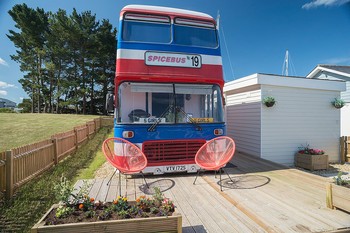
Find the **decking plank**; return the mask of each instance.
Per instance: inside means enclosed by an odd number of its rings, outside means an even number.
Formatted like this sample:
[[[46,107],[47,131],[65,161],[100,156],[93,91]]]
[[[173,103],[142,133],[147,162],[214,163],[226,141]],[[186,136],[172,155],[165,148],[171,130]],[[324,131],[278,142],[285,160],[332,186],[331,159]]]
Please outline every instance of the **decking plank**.
[[[103,179],[101,184],[100,189],[96,196],[95,200],[105,201],[108,194],[108,193],[110,186],[107,186],[107,184],[109,180],[108,178],[104,179]]]
[[[186,193],[186,189],[180,186],[178,181],[178,177],[172,177],[176,184],[176,188],[171,189],[172,192],[176,198],[176,205],[180,207],[179,209],[181,209],[179,211],[182,215],[186,215],[188,222],[195,232],[203,232],[205,229],[204,224],[199,215],[201,212],[196,211],[193,205],[193,203]]]
[[[227,169],[233,179],[243,179],[241,185],[254,182],[251,188],[240,187],[230,188],[225,187],[222,193],[213,173],[206,173],[197,179],[196,185],[192,185],[195,175],[182,174],[155,176],[146,176],[147,181],[150,185],[150,189],[141,188],[144,182],[141,176],[130,177],[126,180],[122,174],[122,195],[127,196],[129,200],[134,200],[141,195],[152,195],[154,186],[159,187],[165,195],[173,200],[177,207],[177,211],[183,215],[183,232],[193,233],[204,232],[305,232],[328,231],[350,227],[350,215],[342,211],[327,209],[325,203],[325,186],[327,179],[303,172],[299,170],[268,162],[260,159],[237,153],[231,162],[238,167]],[[110,176],[102,180],[89,180],[92,184],[90,194],[95,195],[96,199],[103,199],[110,202],[119,194],[118,175],[114,176],[109,186],[105,185]],[[255,185],[265,179],[270,181],[265,185]],[[75,187],[82,185],[82,181],[78,181]],[[227,179],[227,175],[223,174],[223,179]]]
[[[195,185],[193,183],[194,178],[190,179],[183,179],[182,181],[184,185],[188,187],[191,186],[195,186],[197,197],[195,198],[201,201],[199,201],[210,214],[215,222],[219,225],[220,229],[224,232],[266,232],[254,222],[240,213],[242,212],[235,207],[231,205],[227,205],[227,200],[215,190],[211,188],[209,184],[204,180],[200,176],[197,180]],[[214,175],[211,176],[214,177]]]
[[[112,179],[110,183],[107,185],[109,186],[104,188],[108,189],[108,192],[105,199],[106,202],[111,202],[115,199],[116,199],[119,194],[118,181],[119,180],[113,179]],[[104,179],[108,180],[111,179],[108,177]],[[102,187],[103,189],[103,186]]]
[[[97,196],[100,191],[102,183],[103,183],[103,179],[95,179],[95,182],[94,182],[88,195],[91,197],[95,198],[95,200]]]

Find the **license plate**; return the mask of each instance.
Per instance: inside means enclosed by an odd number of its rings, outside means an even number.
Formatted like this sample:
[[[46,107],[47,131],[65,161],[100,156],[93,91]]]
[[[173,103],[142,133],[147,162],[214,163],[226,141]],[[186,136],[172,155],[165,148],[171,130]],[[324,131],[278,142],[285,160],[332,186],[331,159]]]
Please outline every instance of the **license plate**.
[[[165,172],[169,172],[180,171],[184,171],[186,170],[186,166],[184,165],[176,165],[172,166],[166,166],[165,168]]]

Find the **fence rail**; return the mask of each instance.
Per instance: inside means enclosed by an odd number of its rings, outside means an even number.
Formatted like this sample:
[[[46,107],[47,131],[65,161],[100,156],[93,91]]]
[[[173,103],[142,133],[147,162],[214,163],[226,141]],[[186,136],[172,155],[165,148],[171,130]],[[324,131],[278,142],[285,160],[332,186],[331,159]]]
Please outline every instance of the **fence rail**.
[[[72,130],[65,132],[52,135],[50,139],[16,148],[4,152],[0,152],[0,197],[5,194],[5,198],[11,198],[13,195],[15,190],[26,182],[32,179],[38,175],[44,172],[75,151],[81,145],[91,139],[98,130],[102,127],[106,127],[113,126],[113,118],[97,118],[82,125],[76,127]]]
[[[341,152],[341,161],[342,163],[349,162],[350,160],[350,136],[343,136],[340,138]]]

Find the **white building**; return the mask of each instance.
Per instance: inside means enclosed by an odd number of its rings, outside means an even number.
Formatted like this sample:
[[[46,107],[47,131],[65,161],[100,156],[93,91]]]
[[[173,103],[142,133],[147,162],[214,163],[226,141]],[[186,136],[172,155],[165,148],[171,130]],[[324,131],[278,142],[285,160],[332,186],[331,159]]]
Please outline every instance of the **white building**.
[[[12,109],[16,107],[16,103],[7,99],[3,98],[0,98],[0,108],[12,108]]]
[[[241,152],[282,164],[289,165],[294,165],[294,155],[298,148],[308,144],[311,148],[324,149],[329,156],[330,161],[336,162],[340,160],[339,149],[340,125],[340,110],[333,107],[331,103],[336,97],[339,97],[341,91],[345,91],[345,82],[341,81],[335,81],[273,75],[263,74],[254,74],[243,78],[226,83],[224,87],[224,92],[226,100],[226,109],[227,135],[232,137],[236,143],[236,149]],[[267,107],[262,103],[262,99],[267,96],[275,97],[276,103],[273,107]]]
[[[346,104],[341,110],[341,136],[350,136],[350,66],[325,65],[319,65],[313,69],[307,76],[307,78],[321,79],[336,80],[342,80],[346,81],[346,91],[345,91],[341,93],[340,98],[344,100]]]

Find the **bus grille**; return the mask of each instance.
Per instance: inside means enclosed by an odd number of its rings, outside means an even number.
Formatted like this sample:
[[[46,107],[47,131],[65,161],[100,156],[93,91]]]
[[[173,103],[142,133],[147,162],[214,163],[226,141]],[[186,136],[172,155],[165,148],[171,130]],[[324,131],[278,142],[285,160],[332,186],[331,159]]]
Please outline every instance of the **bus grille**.
[[[153,166],[158,165],[162,163],[173,164],[188,164],[195,163],[194,158],[196,154],[199,149],[206,141],[202,139],[197,139],[195,140],[167,140],[147,141],[143,143],[143,152],[146,156],[148,160],[148,165]]]

